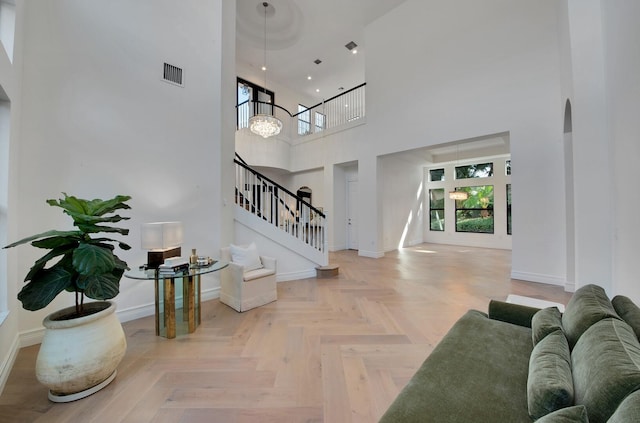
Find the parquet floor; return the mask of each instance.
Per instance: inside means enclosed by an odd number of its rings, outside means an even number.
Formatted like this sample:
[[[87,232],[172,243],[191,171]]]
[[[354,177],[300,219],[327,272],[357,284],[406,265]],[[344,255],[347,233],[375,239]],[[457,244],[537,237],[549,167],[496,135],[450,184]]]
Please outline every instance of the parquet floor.
[[[38,346],[21,349],[0,401],[0,422],[209,422],[375,422],[454,322],[470,307],[486,311],[490,298],[503,299],[511,293],[566,303],[570,297],[562,288],[510,280],[510,251],[423,244],[415,247],[389,253],[380,259],[361,258],[354,250],[331,253],[331,263],[341,266],[339,276],[327,279],[311,279],[278,283],[278,302],[240,314],[215,300],[204,303],[202,324],[194,334],[170,340],[154,336],[153,316],[124,323],[129,348],[114,382],[105,389],[88,398],[70,404],[54,404],[47,400],[46,389],[37,382],[33,373]]]

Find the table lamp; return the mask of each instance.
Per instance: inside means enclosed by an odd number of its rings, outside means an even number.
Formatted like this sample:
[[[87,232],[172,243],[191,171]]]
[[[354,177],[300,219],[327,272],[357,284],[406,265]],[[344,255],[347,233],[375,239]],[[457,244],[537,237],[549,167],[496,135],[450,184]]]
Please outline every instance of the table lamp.
[[[181,256],[181,245],[183,241],[183,229],[182,222],[155,222],[151,223],[144,223],[141,227],[141,248],[148,250],[148,258],[147,267],[151,269],[157,269],[160,264],[163,264],[165,259],[168,258]]]

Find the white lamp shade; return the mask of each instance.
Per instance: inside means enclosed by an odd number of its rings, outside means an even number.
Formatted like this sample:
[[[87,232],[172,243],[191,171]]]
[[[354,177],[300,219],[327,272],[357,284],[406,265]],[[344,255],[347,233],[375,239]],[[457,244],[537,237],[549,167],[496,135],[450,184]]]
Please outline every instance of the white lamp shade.
[[[183,229],[182,222],[156,222],[152,223],[144,223],[141,227],[141,248],[147,250],[161,250],[180,246],[183,242]]]

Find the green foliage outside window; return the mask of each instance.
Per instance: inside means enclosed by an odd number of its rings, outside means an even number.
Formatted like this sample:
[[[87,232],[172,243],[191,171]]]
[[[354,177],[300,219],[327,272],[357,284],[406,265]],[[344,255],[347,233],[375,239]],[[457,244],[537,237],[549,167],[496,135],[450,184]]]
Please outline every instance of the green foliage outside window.
[[[494,233],[494,218],[493,214],[494,198],[494,189],[493,185],[485,185],[481,186],[461,187],[456,188],[456,191],[463,191],[468,193],[468,198],[465,200],[456,200],[456,232],[463,232],[488,233]]]

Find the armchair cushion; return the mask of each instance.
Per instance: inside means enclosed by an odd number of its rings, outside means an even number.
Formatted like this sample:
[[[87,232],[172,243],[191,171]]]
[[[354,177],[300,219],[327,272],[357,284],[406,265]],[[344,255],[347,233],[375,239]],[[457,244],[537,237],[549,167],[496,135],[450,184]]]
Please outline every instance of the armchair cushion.
[[[245,272],[247,272],[258,269],[262,269],[263,265],[257,250],[255,243],[253,242],[246,247],[230,244],[231,261],[243,267]]]
[[[265,276],[274,275],[276,274],[275,269],[263,268],[259,269],[257,269],[246,272],[244,272],[243,276],[243,280],[246,282],[261,278]]]

